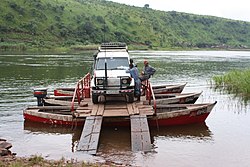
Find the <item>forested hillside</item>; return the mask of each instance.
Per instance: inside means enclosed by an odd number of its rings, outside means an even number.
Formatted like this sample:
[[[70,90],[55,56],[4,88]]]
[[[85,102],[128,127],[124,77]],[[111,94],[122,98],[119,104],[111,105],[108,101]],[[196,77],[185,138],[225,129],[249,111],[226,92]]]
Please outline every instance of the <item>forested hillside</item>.
[[[40,48],[51,48],[60,46],[64,46],[98,44],[104,41],[119,41],[126,42],[131,45],[138,46],[145,49],[156,49],[173,48],[177,47],[184,48],[250,48],[250,23],[208,16],[204,16],[175,12],[176,11],[168,12],[153,10],[147,6],[143,8],[128,6],[103,0],[1,0],[0,11],[0,45],[2,49],[15,46],[20,49],[25,49],[33,47]]]

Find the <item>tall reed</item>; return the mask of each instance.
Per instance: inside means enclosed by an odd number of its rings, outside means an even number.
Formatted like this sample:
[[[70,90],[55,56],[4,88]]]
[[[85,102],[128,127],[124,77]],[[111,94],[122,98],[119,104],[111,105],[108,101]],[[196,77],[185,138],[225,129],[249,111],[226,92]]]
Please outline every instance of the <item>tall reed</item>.
[[[233,70],[221,76],[214,76],[213,79],[214,82],[216,87],[221,87],[226,89],[230,93],[241,94],[245,97],[246,97],[250,98],[250,69],[246,69],[244,70]]]

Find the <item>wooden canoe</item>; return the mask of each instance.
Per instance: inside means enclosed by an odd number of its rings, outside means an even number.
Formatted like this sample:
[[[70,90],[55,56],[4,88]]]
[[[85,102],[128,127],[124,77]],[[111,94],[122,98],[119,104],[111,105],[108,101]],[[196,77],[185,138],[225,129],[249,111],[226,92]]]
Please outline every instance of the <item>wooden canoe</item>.
[[[73,96],[75,88],[58,88],[54,90],[54,96]]]
[[[157,105],[156,114],[152,115],[153,114],[147,115],[148,120],[149,126],[163,126],[180,125],[198,123],[204,122],[217,102],[212,103],[196,104],[181,104],[161,105]],[[75,117],[74,112],[70,112],[70,106],[44,106],[39,107],[35,106],[33,107],[29,107],[23,111],[24,119],[36,122],[40,122],[49,124],[72,125],[83,125],[86,117]],[[107,116],[103,115],[104,119],[103,124],[109,126],[129,126],[130,124],[129,119],[129,115],[124,114],[119,116]],[[139,114],[145,115],[142,108]]]
[[[187,83],[183,84],[171,84],[157,85],[153,85],[152,87],[154,91],[155,94],[159,94],[174,93],[181,93],[184,88],[185,87]],[[74,92],[74,88],[58,88],[54,90],[54,96],[73,96]]]
[[[156,102],[157,105],[164,104],[191,104],[195,103],[197,99],[198,99],[202,92],[197,92],[199,93],[181,93],[165,94],[155,94]]]
[[[158,85],[152,86],[154,94],[161,94],[176,93],[181,93],[186,85],[187,83],[183,84],[169,85]]]
[[[181,125],[197,123],[205,122],[206,119],[210,113],[217,102],[216,100],[214,103],[191,104],[179,104],[161,105],[157,105],[157,114],[156,116],[148,117],[149,123],[152,126],[162,126]]]
[[[180,93],[162,94],[155,94],[156,102],[157,106],[159,104],[191,104],[195,103],[197,99],[198,99],[202,92],[197,92],[199,93]],[[49,106],[54,106],[58,105],[65,106],[69,106],[72,104],[71,101],[72,97],[70,96],[49,96],[44,99],[44,105]],[[146,104],[149,102],[147,101],[142,102]],[[75,106],[77,107],[77,102],[75,102]]]

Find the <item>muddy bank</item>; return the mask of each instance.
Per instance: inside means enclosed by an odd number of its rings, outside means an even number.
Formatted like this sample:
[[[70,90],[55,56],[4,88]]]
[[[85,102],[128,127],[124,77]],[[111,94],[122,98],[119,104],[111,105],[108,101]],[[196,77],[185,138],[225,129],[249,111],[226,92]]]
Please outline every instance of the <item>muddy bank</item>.
[[[9,150],[12,146],[12,144],[3,139],[0,138],[0,167],[4,166],[8,167],[17,166],[21,167],[32,166],[40,167],[61,166],[71,166],[78,167],[87,166],[91,167],[98,166],[104,167],[113,166],[121,166],[119,167],[128,166],[124,164],[115,164],[111,162],[101,163],[93,163],[83,162],[85,161],[77,162],[79,161],[73,159],[69,160],[65,160],[64,158],[61,159],[56,161],[54,160],[47,160],[40,156],[35,155],[30,157],[20,157],[16,156],[16,153],[13,153]]]
[[[57,161],[51,160],[46,160],[42,157],[38,156],[33,156],[28,158],[22,157],[18,157],[12,154],[11,155],[1,156],[0,159],[0,167],[4,166],[9,167],[15,166],[22,167],[32,166],[41,167],[60,166],[72,166],[77,167],[88,166],[92,167],[93,166],[108,166],[110,165],[102,164],[93,164],[82,162],[67,161],[63,159]],[[112,166],[114,166],[113,164]]]
[[[111,162],[101,163],[91,163],[85,162],[83,161],[79,162],[75,160],[66,160],[63,158],[59,160],[47,160],[40,156],[34,156],[26,158],[27,157],[17,157],[16,155],[12,154],[11,155],[1,156],[0,157],[0,167],[4,166],[5,167],[11,167],[15,166],[22,167],[32,166],[41,167],[62,166],[75,167],[81,167],[85,166],[92,167],[111,167],[109,166],[116,167],[125,167],[130,166],[132,165],[116,164]]]

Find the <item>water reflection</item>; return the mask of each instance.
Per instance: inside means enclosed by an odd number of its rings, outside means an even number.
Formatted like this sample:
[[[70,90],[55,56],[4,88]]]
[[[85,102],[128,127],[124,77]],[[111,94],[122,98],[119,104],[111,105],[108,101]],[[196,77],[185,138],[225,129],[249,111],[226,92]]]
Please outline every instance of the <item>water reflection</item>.
[[[207,123],[202,123],[198,124],[184,125],[178,126],[164,127],[160,127],[159,130],[156,128],[150,128],[151,134],[154,137],[153,140],[157,139],[155,138],[168,139],[177,139],[186,140],[184,139],[190,140],[203,141],[212,140],[212,132],[211,132],[206,124]]]
[[[100,139],[99,143],[98,154],[102,157],[107,161],[109,161],[113,162],[117,164],[131,164],[131,162],[133,162],[135,158],[134,154],[131,150],[131,142],[130,131],[130,127],[102,127]]]
[[[51,134],[58,135],[67,134],[71,134],[72,136],[72,144],[71,151],[74,152],[76,151],[76,147],[80,138],[81,132],[82,132],[82,128],[72,128],[71,126],[67,126],[53,125],[46,124],[25,120],[24,123],[24,130],[28,131],[35,135],[36,134]]]
[[[231,95],[233,99],[238,101],[240,105],[245,106],[247,106],[250,102],[250,95],[247,95],[242,93],[238,93],[234,91],[232,91],[228,89],[226,88],[228,87],[222,86],[215,86],[213,82],[211,85],[211,87],[214,91],[218,92],[222,95],[224,94]]]
[[[102,127],[99,143],[98,151],[97,155],[103,158],[107,161],[113,162],[119,164],[130,164],[137,158],[138,154],[131,151],[131,146],[130,127]],[[184,141],[205,142],[214,140],[212,139],[213,134],[205,123],[195,124],[182,126],[162,127],[158,129],[156,127],[150,128],[151,135],[151,139],[153,144],[153,151],[149,154],[154,154],[156,148],[161,147],[161,144],[157,143],[158,140],[172,140],[176,141],[179,140]],[[76,148],[78,144],[82,131],[82,127],[79,127],[72,129],[72,127],[58,126],[39,123],[28,121],[24,121],[24,130],[33,134],[33,135],[37,134],[41,135],[52,134],[57,135],[68,134],[72,134],[71,152],[76,152]],[[78,151],[78,156],[81,155]]]

